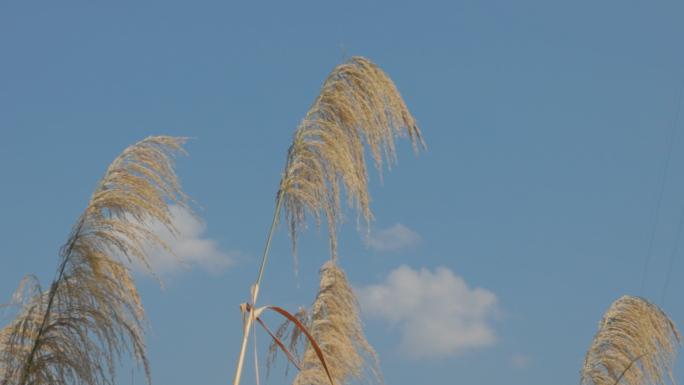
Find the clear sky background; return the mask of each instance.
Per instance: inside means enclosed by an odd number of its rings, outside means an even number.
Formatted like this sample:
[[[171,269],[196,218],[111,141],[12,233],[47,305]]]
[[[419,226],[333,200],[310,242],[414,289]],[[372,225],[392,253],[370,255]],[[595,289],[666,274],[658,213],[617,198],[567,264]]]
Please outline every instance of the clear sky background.
[[[350,211],[339,237],[340,262],[364,304],[367,337],[378,353],[387,385],[438,383],[533,385],[578,383],[584,356],[605,310],[623,295],[643,295],[662,307],[674,320],[684,326],[684,266],[680,224],[684,207],[684,110],[681,95],[684,78],[684,4],[675,2],[596,1],[364,2],[193,2],[185,1],[113,2],[1,2],[0,8],[0,302],[8,302],[23,276],[35,273],[48,288],[58,263],[58,252],[107,167],[126,147],[154,134],[193,137],[185,147],[191,156],[178,159],[177,170],[186,192],[199,203],[203,226],[178,216],[186,235],[176,244],[189,269],[162,259],[156,262],[165,290],[150,276],[135,272],[151,326],[148,341],[153,383],[169,385],[231,383],[242,333],[238,304],[248,301],[275,206],[274,198],[292,136],[332,69],[346,58],[359,55],[373,61],[393,79],[424,134],[428,150],[414,157],[408,140],[399,142],[399,164],[383,174],[383,185],[371,171],[372,221],[368,243]],[[289,236],[282,230],[274,240],[259,299],[260,305],[277,305],[293,311],[313,301],[318,283],[317,271],[329,257],[325,228],[318,237],[313,222],[299,244],[299,276],[295,276]],[[282,360],[266,384],[287,384]],[[117,384],[131,384],[130,361],[117,374]],[[260,364],[265,364],[267,334],[258,332]],[[248,359],[243,384],[254,383],[254,362]],[[676,364],[675,379],[684,382],[684,368]],[[271,315],[266,320],[274,329],[281,320]],[[144,376],[135,372],[134,383],[144,384]]]

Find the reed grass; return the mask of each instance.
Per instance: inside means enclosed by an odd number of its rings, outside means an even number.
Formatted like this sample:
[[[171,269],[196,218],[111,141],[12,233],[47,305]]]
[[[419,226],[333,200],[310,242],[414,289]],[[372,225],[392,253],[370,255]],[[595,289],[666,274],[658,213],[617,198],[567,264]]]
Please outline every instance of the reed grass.
[[[371,373],[377,382],[381,382],[381,374],[377,354],[367,340],[363,332],[363,324],[360,318],[362,312],[354,291],[350,285],[343,270],[333,261],[327,261],[320,271],[321,279],[317,296],[310,309],[301,308],[296,315],[316,341],[323,353],[328,371],[325,371],[317,354],[305,338],[299,328],[292,327],[288,320],[279,328],[276,337],[282,340],[290,340],[289,349],[297,359],[301,357],[300,371],[293,381],[293,385],[323,384],[329,382],[328,372],[335,385],[344,385],[353,380],[366,379],[366,373]],[[274,363],[279,346],[274,341],[269,348],[269,367]]]
[[[337,261],[337,227],[345,220],[342,193],[343,189],[347,205],[357,211],[357,224],[364,218],[367,229],[373,216],[370,209],[369,179],[364,152],[369,152],[381,177],[384,162],[390,169],[391,163],[396,163],[395,138],[409,135],[416,153],[419,145],[425,148],[421,133],[392,80],[372,62],[362,57],[353,57],[335,68],[324,83],[321,91],[294,134],[293,142],[288,150],[286,164],[278,190],[274,217],[268,236],[260,270],[253,291],[251,308],[256,308],[256,302],[274,230],[280,220],[281,207],[284,208],[288,230],[292,240],[293,256],[297,265],[297,246],[298,236],[305,227],[308,217],[313,217],[319,229],[324,218],[329,232],[330,256],[332,261]],[[239,385],[249,331],[253,324],[255,311],[251,313],[244,326],[244,334],[233,385]]]
[[[66,244],[60,249],[60,264],[49,290],[43,292],[34,276],[25,278],[10,305],[18,307],[17,314],[0,333],[0,376],[2,385],[31,384],[114,384],[116,364],[124,354],[129,354],[144,368],[148,384],[150,380],[149,362],[146,356],[145,333],[146,317],[136,286],[122,260],[138,261],[152,272],[148,251],[151,244],[174,253],[152,230],[150,225],[159,222],[177,235],[168,203],[175,203],[189,210],[187,197],[183,192],[173,168],[173,156],[184,152],[181,147],[185,138],[161,137],[148,138],[127,149],[112,163],[92,195],[86,209],[74,226]]]
[[[408,135],[413,143],[414,151],[418,152],[418,143],[425,148],[420,131],[391,79],[375,65],[365,58],[353,57],[333,70],[315,101],[295,133],[293,142],[288,151],[287,162],[278,193],[283,199],[288,227],[293,243],[293,253],[296,257],[297,236],[305,225],[308,212],[319,226],[323,216],[326,220],[329,233],[331,259],[337,259],[337,226],[344,221],[341,194],[345,191],[347,204],[357,210],[357,222],[362,216],[368,226],[373,216],[369,206],[371,199],[367,184],[369,179],[364,153],[364,141],[381,176],[383,160],[390,165],[396,162],[395,137]]]
[[[581,385],[608,385],[619,384],[630,385],[665,384],[666,376],[674,384],[671,372],[677,345],[681,345],[681,337],[673,321],[656,305],[644,298],[624,296],[611,305],[600,324],[599,329],[587,353],[584,366],[581,372]]]

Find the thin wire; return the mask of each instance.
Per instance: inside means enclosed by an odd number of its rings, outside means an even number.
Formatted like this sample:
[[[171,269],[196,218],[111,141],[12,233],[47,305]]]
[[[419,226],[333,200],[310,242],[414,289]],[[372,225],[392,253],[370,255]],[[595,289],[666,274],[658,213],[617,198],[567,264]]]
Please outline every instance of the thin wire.
[[[661,308],[664,304],[672,270],[673,268],[676,252],[678,248],[682,228],[684,224],[684,209],[683,207],[677,231],[677,235],[675,241],[674,247],[671,255],[669,267],[667,273],[665,284],[662,295],[660,304]]]
[[[669,170],[672,148],[680,113],[682,99],[684,92],[684,75],[683,78],[678,97],[675,117],[672,125],[668,147],[667,151],[665,167],[661,179],[660,188],[658,198],[656,205],[656,213],[652,225],[647,252],[645,264],[639,291],[640,297],[643,293],[649,265],[652,253],[652,248],[655,236],[655,233],[659,217],[666,178]],[[679,231],[677,236],[679,237]],[[678,237],[676,242],[678,243]]]

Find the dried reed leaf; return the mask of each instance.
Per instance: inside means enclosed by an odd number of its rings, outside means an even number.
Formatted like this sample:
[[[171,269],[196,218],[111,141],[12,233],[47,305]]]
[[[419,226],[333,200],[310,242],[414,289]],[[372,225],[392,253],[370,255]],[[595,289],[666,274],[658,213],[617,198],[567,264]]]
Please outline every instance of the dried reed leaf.
[[[305,325],[321,350],[334,385],[344,385],[355,379],[363,379],[369,370],[378,382],[382,382],[377,355],[366,339],[362,330],[363,324],[360,319],[361,309],[355,294],[348,282],[344,273],[333,261],[328,261],[320,270],[321,280],[317,297],[307,317],[299,316],[299,320],[308,318],[309,322]],[[286,333],[278,330],[279,338],[291,337],[291,351],[299,347],[304,350],[301,366],[301,370],[292,384],[299,385],[323,384],[328,382],[328,376],[315,350],[297,333]],[[272,345],[270,354],[277,348]],[[283,327],[287,328],[287,322]]]
[[[665,384],[664,379],[665,372],[673,384],[671,371],[677,344],[681,344],[681,338],[673,321],[656,305],[644,298],[624,296],[611,305],[600,324],[599,329],[588,351],[581,375],[581,385],[608,385],[619,384],[630,385]]]
[[[302,328],[294,327],[288,318],[280,326],[276,333],[275,338],[281,341],[290,340],[288,351],[297,362],[295,365],[298,370],[301,370],[301,364],[298,363],[301,361],[301,355],[298,348],[299,344],[306,344],[306,338]],[[270,375],[271,367],[275,366],[277,360],[279,344],[272,342],[269,347],[269,351],[266,364],[267,374]],[[311,316],[310,312],[306,307],[302,306],[298,310],[293,316],[305,328],[311,325]],[[289,369],[289,361],[285,373],[287,377]]]
[[[300,322],[298,318],[280,307],[270,306],[266,306],[255,310],[253,315],[261,324],[273,338],[271,345],[275,344],[283,350],[292,363],[301,371],[301,367],[293,355],[284,345],[278,336],[273,334],[260,319],[259,316],[263,310],[268,309],[274,310],[282,315],[286,318],[287,322],[291,322],[298,331],[308,339],[309,346],[313,349],[317,357],[322,368],[331,384],[333,381],[329,371],[322,351],[313,337],[308,331],[304,325]],[[251,306],[248,304],[244,304],[240,307],[244,307],[246,311],[251,311]],[[243,320],[244,318],[244,311],[243,313]]]
[[[133,356],[144,368],[149,384],[150,372],[145,350],[144,329],[146,318],[136,287],[127,269],[118,258],[139,261],[151,271],[148,252],[149,245],[156,245],[173,253],[151,229],[150,225],[158,221],[176,234],[168,204],[173,202],[189,210],[187,203],[189,199],[182,191],[173,168],[173,156],[182,152],[183,138],[151,137],[130,147],[112,163],[104,177],[95,190],[85,211],[75,225],[66,244],[60,249],[60,264],[54,280],[47,292],[41,292],[39,288],[14,299],[12,305],[20,306],[17,314],[0,333],[0,384],[114,384],[116,363],[126,353]],[[26,284],[26,279],[19,291],[19,295]]]
[[[299,370],[301,370],[301,367],[298,361],[285,345],[281,339],[274,334],[260,318],[257,318],[257,320],[268,333],[272,338],[272,343],[275,343],[286,355],[291,363]],[[294,316],[291,317],[294,318]]]
[[[325,216],[329,231],[331,258],[336,260],[336,226],[344,220],[341,199],[341,188],[345,189],[348,206],[357,209],[357,224],[363,215],[367,226],[373,217],[369,208],[370,196],[367,187],[368,176],[364,153],[364,140],[380,174],[384,158],[390,164],[396,162],[394,137],[409,135],[417,152],[417,140],[425,148],[420,132],[391,79],[376,66],[365,58],[354,57],[335,68],[324,84],[320,93],[295,133],[293,142],[288,152],[287,165],[279,188],[278,197],[283,199],[289,231],[293,241],[293,251],[296,259],[297,235],[305,225],[307,212],[315,218],[320,227],[321,216]]]

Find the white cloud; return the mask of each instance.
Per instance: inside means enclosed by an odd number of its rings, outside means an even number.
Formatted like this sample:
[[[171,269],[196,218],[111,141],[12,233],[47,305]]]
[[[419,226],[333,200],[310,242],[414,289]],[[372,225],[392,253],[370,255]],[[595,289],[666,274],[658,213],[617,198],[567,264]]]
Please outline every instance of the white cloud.
[[[372,234],[369,240],[369,246],[378,251],[391,251],[414,245],[420,243],[421,239],[418,234],[399,223],[388,229],[381,230],[374,234]]]
[[[170,207],[175,225],[181,234],[175,238],[161,223],[155,223],[150,226],[153,230],[183,261],[190,269],[194,265],[199,266],[212,273],[220,273],[233,263],[240,252],[236,251],[225,252],[218,249],[217,241],[200,237],[206,230],[206,225],[196,219],[184,209],[176,204]],[[158,276],[171,275],[178,273],[185,269],[182,263],[163,249],[154,248],[149,250],[151,259],[151,265]],[[135,262],[132,269],[138,273],[147,271],[147,269]]]
[[[367,286],[358,290],[359,297],[365,311],[369,316],[386,319],[393,325],[399,325],[402,332],[402,339],[399,348],[401,354],[411,359],[438,359],[464,350],[489,346],[496,342],[495,332],[488,324],[488,320],[498,314],[496,294],[481,288],[470,289],[462,278],[454,275],[451,270],[441,266],[433,273],[424,268],[418,271],[404,265],[390,272],[383,284]]]
[[[518,353],[517,353],[512,356],[510,360],[510,364],[512,367],[519,368],[525,368],[530,363],[531,359],[531,358]]]

